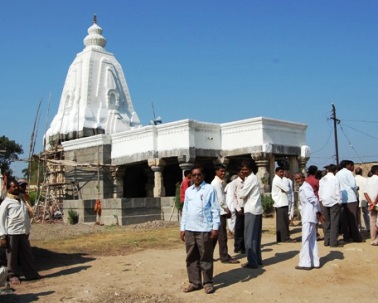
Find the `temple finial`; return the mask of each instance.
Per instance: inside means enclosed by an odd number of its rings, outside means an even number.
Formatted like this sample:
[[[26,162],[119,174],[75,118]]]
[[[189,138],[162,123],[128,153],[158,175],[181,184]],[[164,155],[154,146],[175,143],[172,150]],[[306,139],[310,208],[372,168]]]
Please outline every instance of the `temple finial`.
[[[95,13],[93,19],[94,24],[97,24],[97,17]]]

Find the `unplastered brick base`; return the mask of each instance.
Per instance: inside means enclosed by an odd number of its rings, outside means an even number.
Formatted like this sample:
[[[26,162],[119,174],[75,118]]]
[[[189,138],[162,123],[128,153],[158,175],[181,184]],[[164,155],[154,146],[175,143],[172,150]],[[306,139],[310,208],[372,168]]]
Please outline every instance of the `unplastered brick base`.
[[[146,198],[124,198],[100,199],[102,208],[102,214],[100,219],[100,223],[106,225],[126,225],[135,224],[164,219],[164,216],[162,210],[160,198],[154,198],[148,197]],[[94,211],[95,199],[90,200],[66,200],[63,202],[64,212],[64,222],[68,223],[68,210],[72,209],[78,213],[79,217],[79,223],[96,223],[96,215]]]

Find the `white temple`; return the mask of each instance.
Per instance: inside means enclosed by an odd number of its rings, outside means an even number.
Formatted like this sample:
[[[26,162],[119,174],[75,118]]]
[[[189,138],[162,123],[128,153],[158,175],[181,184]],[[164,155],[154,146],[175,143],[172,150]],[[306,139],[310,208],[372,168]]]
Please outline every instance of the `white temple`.
[[[95,19],[84,40],[85,48],[76,57],[69,69],[57,113],[45,135],[52,165],[50,169],[50,184],[56,183],[55,188],[64,193],[64,209],[74,209],[78,211],[82,222],[94,222],[93,205],[97,198],[102,200],[102,222],[106,224],[130,224],[160,218],[166,214],[163,207],[168,207],[170,213],[176,190],[176,184],[181,182],[184,170],[189,169],[195,165],[200,165],[204,167],[207,183],[214,177],[214,164],[220,162],[226,165],[229,173],[234,174],[241,162],[246,159],[252,159],[255,164],[255,172],[259,179],[262,191],[269,191],[269,185],[274,175],[274,170],[277,165],[283,165],[292,172],[303,171],[310,156],[310,149],[306,144],[306,133],[307,125],[301,123],[258,117],[218,124],[204,122],[188,119],[155,125],[141,126],[138,116],[134,110],[122,68],[113,55],[104,49],[106,41]],[[80,194],[76,194],[72,184],[77,184]]]
[[[140,122],[137,114],[134,110],[127,84],[122,68],[112,53],[107,52],[104,48],[106,44],[106,40],[102,35],[102,29],[99,25],[98,27],[95,16],[94,23],[88,30],[88,34],[83,41],[85,46],[84,50],[78,54],[69,68],[62,94],[58,111],[49,128],[46,134],[47,143],[50,145],[69,139],[75,139],[89,136],[97,134],[111,134],[135,128],[140,127]]]

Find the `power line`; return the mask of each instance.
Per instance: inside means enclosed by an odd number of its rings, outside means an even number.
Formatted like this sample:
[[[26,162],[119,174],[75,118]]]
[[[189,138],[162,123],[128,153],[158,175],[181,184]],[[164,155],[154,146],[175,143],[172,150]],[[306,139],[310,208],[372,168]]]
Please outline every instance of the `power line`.
[[[342,121],[354,122],[369,123],[378,123],[378,121],[370,120],[344,120]]]
[[[370,138],[378,141],[378,138],[372,136],[366,133],[351,126],[346,124],[343,124],[346,126],[360,133],[365,135]]]
[[[313,152],[312,153],[312,154],[317,153],[321,151],[328,145],[331,135],[333,131],[332,128],[329,133],[328,137],[324,145],[319,149]]]
[[[360,160],[362,163],[362,161],[359,155],[349,139],[344,131],[343,127],[342,126],[341,124],[340,127],[341,130],[348,142],[350,147],[351,147],[356,154],[357,156]]]

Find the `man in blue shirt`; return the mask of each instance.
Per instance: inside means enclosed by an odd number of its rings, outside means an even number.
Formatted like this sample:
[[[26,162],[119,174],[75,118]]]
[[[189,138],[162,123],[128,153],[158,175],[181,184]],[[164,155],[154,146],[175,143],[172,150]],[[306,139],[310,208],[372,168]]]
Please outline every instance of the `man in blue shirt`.
[[[184,292],[189,292],[197,290],[204,286],[205,293],[209,294],[214,292],[213,281],[213,239],[217,238],[220,224],[220,211],[216,193],[214,189],[211,185],[204,182],[204,176],[202,167],[194,167],[192,170],[192,185],[186,190],[181,222],[180,227],[180,239],[185,242],[186,248],[186,266],[190,285],[184,289]]]

